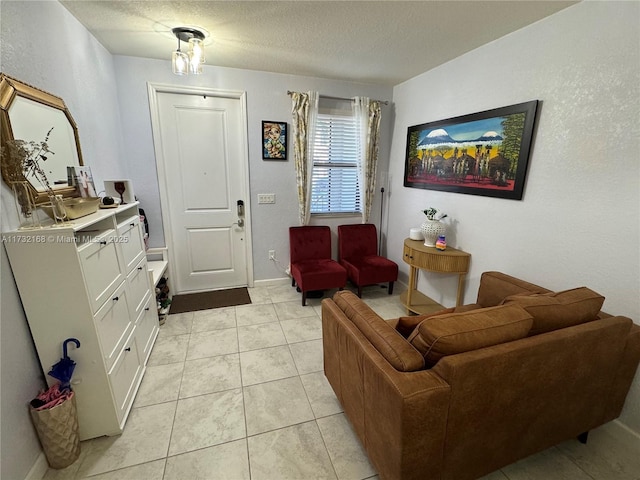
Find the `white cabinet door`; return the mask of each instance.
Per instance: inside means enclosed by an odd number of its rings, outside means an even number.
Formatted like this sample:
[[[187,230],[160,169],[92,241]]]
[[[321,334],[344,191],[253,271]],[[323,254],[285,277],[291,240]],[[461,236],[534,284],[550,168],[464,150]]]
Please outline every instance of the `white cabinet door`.
[[[120,244],[123,256],[126,272],[130,272],[144,256],[145,249],[140,224],[140,217],[137,215],[128,218],[118,224],[118,233],[117,240]]]
[[[116,244],[106,236],[105,239],[96,239],[96,241],[84,244],[79,249],[80,259],[93,312],[96,312],[112,294],[115,288],[124,280],[124,276],[120,268],[118,257]]]
[[[153,296],[150,293],[147,297],[137,321],[136,322],[136,335],[138,339],[138,345],[142,348],[139,352],[140,356],[140,362],[145,365],[149,356],[159,329],[157,310]]]
[[[128,338],[115,363],[108,375],[111,384],[119,420],[122,421],[133,400],[139,378],[142,373],[142,366],[139,360],[138,343],[134,330]]]
[[[150,291],[150,284],[146,258],[143,258],[140,262],[131,272],[127,277],[128,293],[128,301],[130,313],[132,319],[137,319],[142,309]]]
[[[107,369],[112,366],[124,343],[130,330],[133,326],[131,320],[127,299],[126,282],[123,282],[108,301],[99,309],[95,316],[95,322],[103,352],[104,361]]]

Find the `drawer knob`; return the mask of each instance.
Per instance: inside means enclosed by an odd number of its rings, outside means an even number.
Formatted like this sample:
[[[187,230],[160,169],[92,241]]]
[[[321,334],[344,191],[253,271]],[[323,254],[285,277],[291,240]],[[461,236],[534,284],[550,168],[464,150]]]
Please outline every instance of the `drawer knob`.
[[[127,347],[126,349],[125,347],[125,351],[130,352],[131,351],[131,347]]]
[[[148,307],[147,307],[143,310],[148,311],[151,309]]]
[[[116,302],[119,300],[119,297],[117,296],[112,299],[112,300]]]
[[[141,270],[144,268],[142,267],[137,267],[137,270]]]
[[[108,243],[106,242],[108,241],[104,240],[99,242],[101,246],[102,245],[106,245]]]

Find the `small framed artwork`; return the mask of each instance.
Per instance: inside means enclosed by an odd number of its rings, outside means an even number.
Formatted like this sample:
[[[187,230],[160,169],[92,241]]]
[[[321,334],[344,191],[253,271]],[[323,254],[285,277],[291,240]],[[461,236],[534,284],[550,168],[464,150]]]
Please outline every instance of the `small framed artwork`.
[[[263,147],[263,160],[287,160],[287,122],[266,121],[262,121]]]
[[[409,127],[407,134],[404,181],[404,187],[418,188],[519,200],[522,198],[530,151],[533,139],[534,125],[538,100]]]
[[[98,197],[90,167],[86,166],[68,166],[67,168],[68,184],[75,187],[79,195],[83,198],[93,198]]]

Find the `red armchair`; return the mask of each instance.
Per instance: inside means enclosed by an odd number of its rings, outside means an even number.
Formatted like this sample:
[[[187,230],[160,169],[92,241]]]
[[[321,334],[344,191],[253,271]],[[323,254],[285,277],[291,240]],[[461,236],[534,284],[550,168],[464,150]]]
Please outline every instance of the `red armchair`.
[[[292,286],[298,286],[302,294],[302,305],[306,306],[307,292],[335,288],[343,289],[347,280],[347,272],[339,263],[331,259],[331,234],[329,226],[303,226],[299,227],[290,227],[289,231],[290,247],[290,270],[292,278]]]
[[[362,287],[379,283],[388,282],[388,293],[393,294],[393,286],[398,277],[398,265],[394,262],[378,255],[377,234],[375,224],[355,224],[353,225],[342,225],[338,227],[339,263],[347,270],[348,278],[358,287],[358,297],[362,296]]]

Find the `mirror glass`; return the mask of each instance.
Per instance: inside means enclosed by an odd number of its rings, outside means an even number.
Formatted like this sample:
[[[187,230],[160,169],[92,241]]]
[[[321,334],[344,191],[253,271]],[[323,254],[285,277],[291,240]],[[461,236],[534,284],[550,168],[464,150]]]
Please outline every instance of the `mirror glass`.
[[[0,73],[0,107],[2,111],[2,144],[9,140],[18,139],[28,141],[43,142],[49,130],[53,128],[47,142],[50,150],[55,154],[49,154],[46,161],[41,163],[50,184],[56,193],[65,196],[76,196],[76,189],[67,184],[67,166],[82,166],[83,164],[76,125],[62,99],[18,81]],[[36,204],[49,201],[45,189],[38,180],[32,177],[27,177],[36,197]]]

